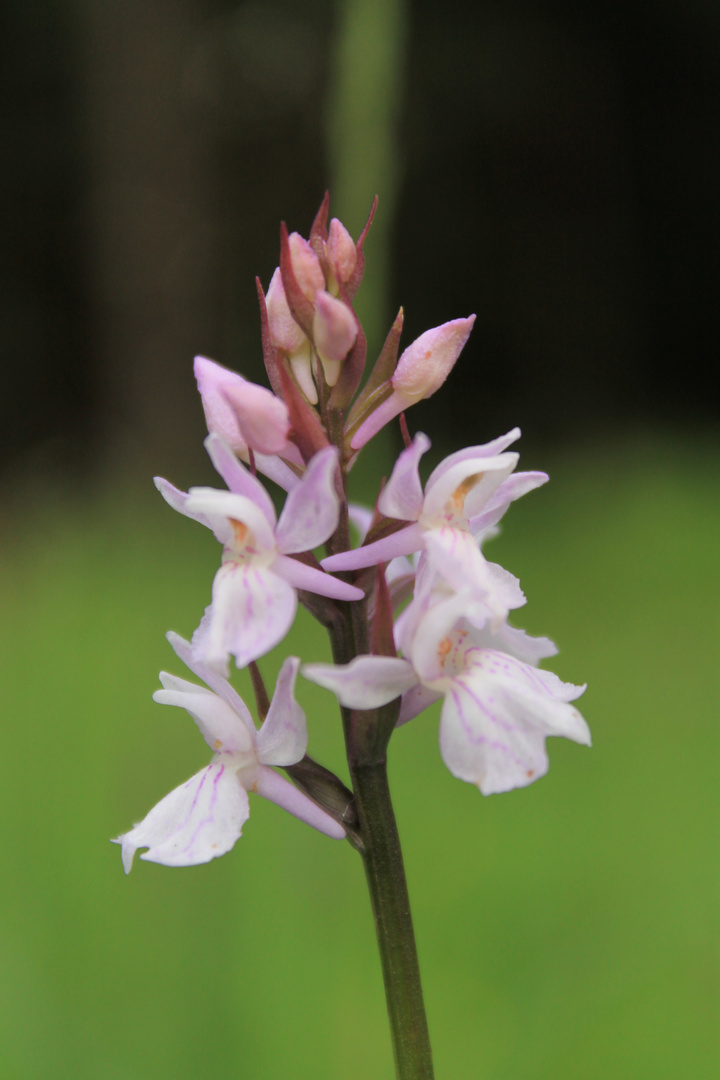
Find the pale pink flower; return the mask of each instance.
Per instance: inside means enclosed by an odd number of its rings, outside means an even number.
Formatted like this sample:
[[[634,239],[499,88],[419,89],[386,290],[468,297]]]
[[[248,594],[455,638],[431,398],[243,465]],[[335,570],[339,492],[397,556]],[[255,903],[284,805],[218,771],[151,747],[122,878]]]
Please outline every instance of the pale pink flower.
[[[137,848],[149,848],[140,858],[168,866],[188,866],[207,862],[231,850],[249,816],[249,792],[259,794],[330,837],[343,839],[344,828],[272,768],[291,765],[301,760],[307,748],[306,716],[293,695],[300,659],[289,656],[283,663],[267,717],[258,731],[244,702],[227,681],[194,657],[191,645],[176,634],[167,635],[177,655],[210,689],[162,671],[159,678],[164,688],[153,695],[154,701],[187,709],[214,755],[209,765],[161,800],[138,825],[115,840],[121,845],[124,870],[129,874]]]
[[[443,760],[454,776],[474,784],[486,795],[525,786],[546,773],[549,765],[544,742],[549,735],[563,736],[589,746],[591,737],[585,720],[570,702],[582,694],[585,688],[564,683],[554,674],[532,666],[557,650],[547,638],[534,639],[506,625],[494,634],[489,623],[478,629],[465,616],[476,602],[471,592],[446,596],[425,611],[410,636],[407,658],[361,655],[346,665],[307,664],[302,668],[305,677],[334,692],[343,706],[358,709],[377,708],[402,695],[399,723],[404,723],[441,698],[440,747]]]
[[[387,517],[410,522],[407,526],[377,541],[324,559],[322,565],[333,572],[359,569],[420,551],[426,553],[434,571],[445,579],[455,590],[471,588],[488,603],[499,621],[511,610],[526,602],[516,579],[485,561],[478,542],[502,516],[513,500],[547,480],[546,474],[537,472],[512,474],[520,455],[504,450],[521,435],[518,428],[487,444],[468,448],[449,456],[432,472],[423,491],[419,473],[419,460],[430,446],[430,440],[419,432],[410,446],[400,454],[389,480],[378,501],[378,509]]]
[[[248,472],[218,435],[210,435],[205,443],[212,460],[230,490],[221,491],[210,488],[192,488],[187,495],[159,477],[155,482],[167,502],[176,510],[210,527],[223,547],[222,564],[213,581],[212,601],[192,639],[195,656],[226,673],[228,653],[234,656],[239,668],[265,654],[285,636],[295,618],[298,588],[334,599],[354,600],[363,598],[362,591],[289,556],[311,550],[328,539],[337,526],[340,505],[335,486],[337,451],[330,446],[313,456],[299,482],[290,492],[278,521],[270,498],[260,482]]]

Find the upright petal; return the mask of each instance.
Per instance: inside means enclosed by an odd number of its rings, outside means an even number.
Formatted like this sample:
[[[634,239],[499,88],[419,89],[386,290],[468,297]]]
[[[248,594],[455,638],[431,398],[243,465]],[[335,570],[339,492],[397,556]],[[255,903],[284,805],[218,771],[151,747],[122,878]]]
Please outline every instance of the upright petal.
[[[131,871],[135,850],[146,846],[148,851],[141,855],[142,859],[170,866],[188,866],[206,862],[229,851],[241,834],[243,825],[249,816],[248,797],[234,770],[219,758],[161,800],[137,826],[114,841],[121,844],[123,865],[126,873]]]
[[[313,456],[300,482],[288,495],[276,529],[276,542],[278,550],[284,554],[290,554],[311,550],[328,539],[337,526],[340,509],[339,499],[335,486],[337,467],[337,450],[333,447],[327,447]]]
[[[286,657],[279,673],[273,698],[266,718],[257,736],[256,747],[259,761],[267,765],[284,766],[296,763],[302,759],[307,749],[308,737],[305,713],[295,699],[295,684],[300,664],[299,657]]]
[[[419,472],[419,460],[431,445],[429,438],[422,433],[417,433],[414,438],[412,444],[399,455],[391,475],[378,500],[378,508],[386,517],[409,521],[417,521],[423,509],[423,492]]]

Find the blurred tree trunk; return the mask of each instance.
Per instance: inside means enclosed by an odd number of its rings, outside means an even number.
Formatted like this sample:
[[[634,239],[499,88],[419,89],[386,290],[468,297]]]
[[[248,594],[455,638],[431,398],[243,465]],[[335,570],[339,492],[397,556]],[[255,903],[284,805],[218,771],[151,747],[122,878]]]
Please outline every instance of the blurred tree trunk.
[[[98,372],[97,414],[113,434],[103,450],[124,467],[144,467],[149,458],[155,471],[173,468],[198,457],[198,441],[205,432],[192,374],[192,355],[215,351],[220,268],[216,254],[218,233],[212,132],[187,92],[187,70],[209,14],[206,4],[187,0],[79,0],[78,13],[89,165],[91,180],[86,219],[91,302],[94,367]]]

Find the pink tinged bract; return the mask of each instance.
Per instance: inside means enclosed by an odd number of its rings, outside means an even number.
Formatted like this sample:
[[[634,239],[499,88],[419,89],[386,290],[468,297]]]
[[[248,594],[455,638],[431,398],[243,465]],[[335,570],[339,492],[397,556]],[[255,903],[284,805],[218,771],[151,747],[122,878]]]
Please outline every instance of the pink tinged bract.
[[[475,319],[475,314],[469,317],[453,320],[425,332],[402,353],[390,382],[393,391],[373,412],[358,429],[351,442],[352,449],[359,450],[388,422],[415,403],[434,394],[444,382],[455,364],[471,332]]]
[[[299,665],[298,657],[287,657],[279,674],[270,710],[263,726],[257,731],[242,700],[228,683],[204,665],[193,660],[190,644],[176,635],[168,635],[173,647],[198,675],[207,675],[220,694],[166,673],[160,673],[164,689],[154,694],[156,702],[184,707],[192,716],[215,755],[210,764],[159,802],[140,824],[118,838],[125,870],[129,874],[136,849],[149,848],[140,858],[170,866],[184,866],[202,863],[227,852],[235,844],[249,815],[248,791],[257,792],[330,837],[341,839],[345,834],[341,826],[269,766],[293,764],[303,758],[307,745],[306,719],[293,694]]]

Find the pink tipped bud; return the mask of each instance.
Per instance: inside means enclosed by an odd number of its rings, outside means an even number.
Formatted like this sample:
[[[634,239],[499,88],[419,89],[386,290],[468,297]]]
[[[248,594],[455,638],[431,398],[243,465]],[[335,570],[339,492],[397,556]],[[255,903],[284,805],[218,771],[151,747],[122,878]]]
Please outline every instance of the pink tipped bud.
[[[313,333],[317,352],[323,364],[326,380],[330,386],[335,385],[339,376],[341,364],[345,359],[353,346],[357,336],[357,326],[351,310],[341,301],[335,298],[323,289],[316,294],[316,306],[313,324]]]
[[[249,446],[257,452],[270,455],[283,453],[286,448],[290,426],[289,416],[287,407],[283,401],[266,388],[243,379],[239,382],[223,386],[223,395],[237,418],[241,432]]]
[[[385,385],[391,391],[364,420],[351,440],[351,448],[357,451],[391,420],[419,400],[429,397],[437,391],[451,371],[471,332],[475,319],[473,315],[467,318],[454,320],[428,330],[412,343],[402,354],[392,377]]]
[[[325,288],[325,278],[318,259],[309,243],[299,234],[295,232],[290,234],[288,240],[293,273],[300,288],[308,300],[313,301],[318,290]]]
[[[349,280],[355,268],[357,257],[356,247],[348,231],[338,219],[333,218],[330,224],[326,248],[328,262],[335,281],[344,284]]]
[[[241,376],[204,357],[198,356],[194,362],[194,370],[209,432],[218,434],[238,455],[244,455],[247,451],[247,443],[243,436],[236,416],[224,396],[226,390],[238,387],[245,381]]]
[[[266,298],[269,331],[271,340],[274,345],[289,355],[301,351],[307,340],[302,330],[293,318],[288,305],[282,280],[280,269],[278,267],[273,274]]]
[[[475,314],[467,318],[453,320],[425,332],[406,349],[401,356],[391,382],[394,390],[404,397],[409,405],[434,394],[447,378],[468,338],[475,320]]]

